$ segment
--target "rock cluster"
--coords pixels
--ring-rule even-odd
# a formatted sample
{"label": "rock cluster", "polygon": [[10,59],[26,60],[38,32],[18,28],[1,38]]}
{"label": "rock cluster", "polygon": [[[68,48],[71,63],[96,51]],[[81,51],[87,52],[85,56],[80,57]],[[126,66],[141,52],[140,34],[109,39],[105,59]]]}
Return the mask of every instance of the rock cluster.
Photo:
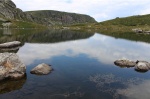
{"label": "rock cluster", "polygon": [[133,32],[138,33],[150,34],[150,31],[145,31],[141,29],[137,29],[139,28],[135,29],[132,29]]}
{"label": "rock cluster", "polygon": [[[7,52],[2,53],[0,53],[0,81],[6,79],[17,79],[22,78],[26,76],[26,68],[25,64],[21,62],[21,61],[16,53],[8,53],[8,51],[11,51],[6,49],[9,48],[7,49],[12,49],[17,47],[17,49],[19,45],[20,47],[21,42],[17,41],[12,41],[14,42],[9,42],[1,44],[0,45],[0,52],[1,50],[1,49]],[[44,63],[43,63],[41,64],[40,64],[31,70],[31,74],[45,75],[50,73],[53,70],[51,66]],[[5,48],[6,50],[4,50]]]}
{"label": "rock cluster", "polygon": [[150,63],[145,61],[139,61],[137,60],[136,62],[126,59],[121,59],[117,60],[113,63],[116,65],[122,67],[129,67],[127,68],[131,67],[135,67],[135,70],[141,72],[145,72],[149,70],[150,70]]}

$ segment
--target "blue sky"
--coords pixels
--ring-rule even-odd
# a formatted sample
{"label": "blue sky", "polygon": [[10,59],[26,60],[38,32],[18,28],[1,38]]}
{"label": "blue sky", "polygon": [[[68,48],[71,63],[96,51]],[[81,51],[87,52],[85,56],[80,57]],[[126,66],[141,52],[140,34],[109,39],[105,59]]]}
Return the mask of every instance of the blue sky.
{"label": "blue sky", "polygon": [[125,17],[135,15],[139,15],[150,14],[150,8],[149,3],[150,5],[150,0],[11,0],[16,4],[19,9],[20,7],[23,11],[38,10],[55,10],[69,12],[84,14],[90,15],[90,16],[94,17],[98,22],[103,21],[111,19],[118,17]]}

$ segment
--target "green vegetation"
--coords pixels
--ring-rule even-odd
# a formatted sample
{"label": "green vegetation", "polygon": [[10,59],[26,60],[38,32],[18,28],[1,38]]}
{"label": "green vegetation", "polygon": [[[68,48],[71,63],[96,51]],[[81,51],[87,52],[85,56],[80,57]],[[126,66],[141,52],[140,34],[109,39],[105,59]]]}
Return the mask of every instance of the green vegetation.
{"label": "green vegetation", "polygon": [[80,30],[79,29],[89,30],[102,33],[126,33],[133,32],[132,29],[139,29],[139,28],[145,31],[150,31],[150,15],[143,15],[139,16],[134,16],[123,18],[118,18],[111,20],[106,21],[98,23],[84,24],[80,24],[72,25],[71,24],[70,29]]}
{"label": "green vegetation", "polygon": [[132,26],[139,26],[143,25],[141,26],[146,25],[144,26],[150,25],[150,14],[148,15],[141,15],[133,16],[122,18],[118,18],[118,17],[115,19],[102,22],[101,24],[108,25],[117,25]]}
{"label": "green vegetation", "polygon": [[12,23],[11,27],[14,28],[39,28],[37,29],[42,28],[46,28],[46,26],[39,24],[30,22],[22,21],[12,21]]}

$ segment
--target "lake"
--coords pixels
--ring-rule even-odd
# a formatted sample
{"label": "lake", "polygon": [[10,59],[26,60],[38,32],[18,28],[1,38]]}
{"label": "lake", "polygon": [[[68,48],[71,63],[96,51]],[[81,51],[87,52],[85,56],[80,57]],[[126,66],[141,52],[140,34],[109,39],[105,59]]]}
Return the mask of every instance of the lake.
{"label": "lake", "polygon": [[[125,58],[136,61],[137,60],[142,60],[149,61],[150,57],[150,45],[149,41],[145,41],[145,37],[150,39],[150,35],[143,35],[132,34],[128,36],[130,34],[122,34],[125,36],[104,35],[106,34],[79,31],[59,30],[46,30],[42,31],[38,30],[0,30],[0,41],[1,43],[9,41],[18,40],[22,42],[22,45],[19,49],[15,49],[7,52],[15,52],[26,65],[27,67],[26,71],[27,77],[19,80],[5,81],[0,82],[0,99],[149,99],[150,89],[150,71],[142,73],[134,70],[134,68],[122,68],[114,65],[114,60]],[[41,76],[37,75],[30,74],[30,70],[36,66],[41,63],[46,63],[51,65],[54,70],[50,74]],[[137,36],[136,40],[131,38],[135,38],[135,35]],[[5,52],[2,49],[1,52]]]}

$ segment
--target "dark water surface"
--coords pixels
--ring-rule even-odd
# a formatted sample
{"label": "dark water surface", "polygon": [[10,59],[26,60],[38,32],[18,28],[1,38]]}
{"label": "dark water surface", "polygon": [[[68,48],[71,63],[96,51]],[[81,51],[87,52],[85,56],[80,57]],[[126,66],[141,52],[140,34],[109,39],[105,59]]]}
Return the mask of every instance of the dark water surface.
{"label": "dark water surface", "polygon": [[[16,81],[8,81],[0,82],[0,99],[150,99],[150,71],[143,73],[137,72],[132,68],[122,68],[115,66],[113,62],[118,59],[125,58],[133,60],[141,60],[150,61],[150,45],[149,43],[137,41],[111,37],[98,33],[79,32],[71,31],[53,30],[41,32],[38,30],[31,30],[33,31],[25,30],[17,30],[20,32],[15,32],[16,30],[9,31],[9,34],[1,30],[0,38],[0,42],[3,42],[15,40],[19,40],[23,42],[22,47],[15,51],[19,56],[22,61],[26,64],[27,68],[27,77],[23,79]],[[53,72],[48,75],[40,76],[30,74],[30,70],[34,67],[40,63],[44,63],[51,64],[54,70]]]}

